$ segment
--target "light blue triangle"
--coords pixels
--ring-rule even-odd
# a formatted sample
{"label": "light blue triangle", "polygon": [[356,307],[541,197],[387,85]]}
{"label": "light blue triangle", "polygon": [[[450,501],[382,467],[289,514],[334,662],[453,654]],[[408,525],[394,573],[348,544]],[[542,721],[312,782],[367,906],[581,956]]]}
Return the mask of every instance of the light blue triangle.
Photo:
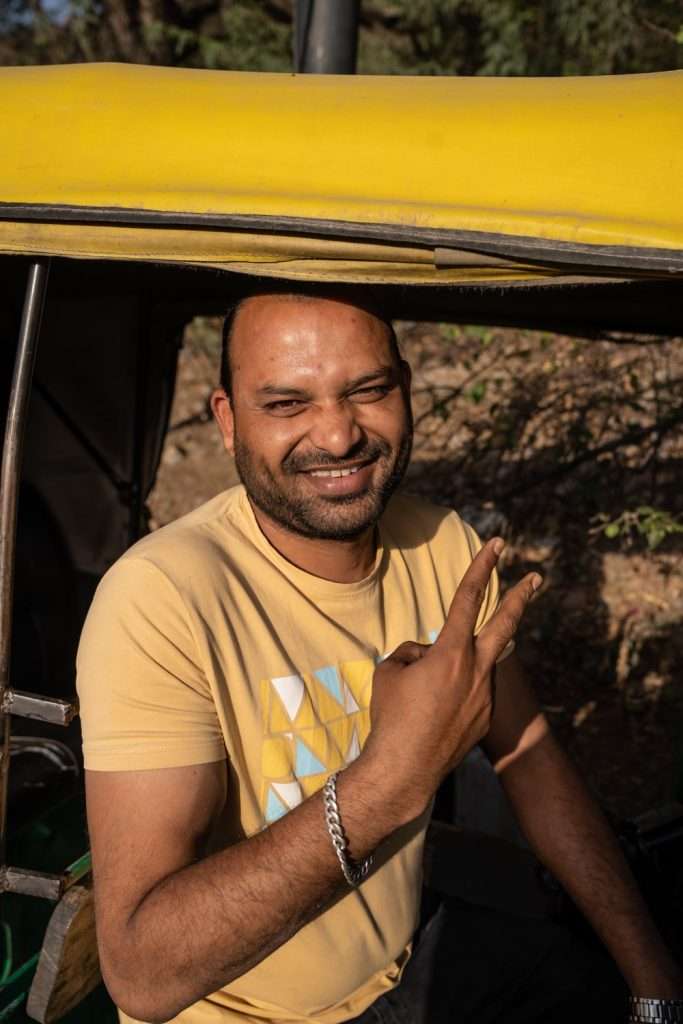
{"label": "light blue triangle", "polygon": [[326,768],[306,745],[297,737],[296,744],[296,763],[295,772],[296,776],[300,778],[325,772]]}
{"label": "light blue triangle", "polygon": [[269,822],[274,822],[287,813],[287,808],[272,789],[269,786],[268,797],[265,813],[266,820]]}
{"label": "light blue triangle", "polygon": [[433,644],[439,636],[440,630],[431,630],[428,634],[429,641]]}
{"label": "light blue triangle", "polygon": [[315,675],[333,697],[343,706],[343,698],[339,676],[337,670],[334,666],[326,666],[315,671]]}

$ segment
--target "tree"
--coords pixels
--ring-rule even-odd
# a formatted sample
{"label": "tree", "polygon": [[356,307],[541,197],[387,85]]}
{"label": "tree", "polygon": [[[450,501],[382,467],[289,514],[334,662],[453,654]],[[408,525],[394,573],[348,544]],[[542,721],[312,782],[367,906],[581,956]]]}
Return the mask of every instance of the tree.
{"label": "tree", "polygon": [[[674,69],[683,66],[683,18],[679,0],[556,0],[552,5],[542,0],[362,0],[359,71],[367,73],[409,74],[522,75],[603,74]],[[292,0],[6,0],[0,16],[0,64],[56,63],[107,60],[184,66],[254,70],[292,70]]]}

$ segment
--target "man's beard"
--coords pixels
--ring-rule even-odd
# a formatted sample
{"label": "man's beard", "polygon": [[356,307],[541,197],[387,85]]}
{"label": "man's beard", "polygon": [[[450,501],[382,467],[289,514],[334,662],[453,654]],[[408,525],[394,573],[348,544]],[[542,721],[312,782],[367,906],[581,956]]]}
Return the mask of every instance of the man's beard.
{"label": "man's beard", "polygon": [[[412,446],[412,428],[408,425],[396,451],[384,440],[362,440],[345,454],[344,459],[337,459],[322,451],[301,455],[292,452],[281,464],[282,484],[266,465],[257,463],[249,449],[241,443],[236,431],[234,440],[234,454],[237,471],[251,501],[271,519],[289,531],[311,539],[328,540],[351,540],[361,535],[379,520],[389,500],[404,476],[409,463]],[[297,492],[298,474],[310,468],[323,469],[341,468],[352,461],[383,463],[384,471],[377,481],[358,494],[328,496]]]}

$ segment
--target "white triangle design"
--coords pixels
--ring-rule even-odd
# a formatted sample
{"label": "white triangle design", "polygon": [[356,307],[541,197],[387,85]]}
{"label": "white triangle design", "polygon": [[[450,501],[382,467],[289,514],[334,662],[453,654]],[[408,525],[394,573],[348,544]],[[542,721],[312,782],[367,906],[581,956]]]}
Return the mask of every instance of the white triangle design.
{"label": "white triangle design", "polygon": [[297,781],[288,783],[271,783],[271,786],[282,799],[289,809],[296,807],[303,801],[303,794],[299,784]]}
{"label": "white triangle design", "polygon": [[360,746],[356,729],[354,729],[351,741],[345,757],[345,761],[347,765],[351,764],[360,754]]}
{"label": "white triangle design", "polygon": [[304,696],[304,683],[302,678],[296,674],[291,676],[277,677],[271,680],[284,705],[290,720],[294,721],[299,710]]}
{"label": "white triangle design", "polygon": [[347,713],[353,713],[360,710],[348,685],[345,682],[344,687],[344,708]]}

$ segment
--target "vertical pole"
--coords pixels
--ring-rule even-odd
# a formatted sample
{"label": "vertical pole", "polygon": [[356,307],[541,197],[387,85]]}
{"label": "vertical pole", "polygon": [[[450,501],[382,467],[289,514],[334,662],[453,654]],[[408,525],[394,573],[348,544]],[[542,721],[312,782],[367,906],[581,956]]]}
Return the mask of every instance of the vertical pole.
{"label": "vertical pole", "polygon": [[[0,472],[0,708],[10,681],[11,636],[12,630],[12,605],[14,584],[17,512],[23,445],[27,422],[33,373],[50,267],[50,259],[41,259],[30,264],[8,407]],[[10,715],[0,711],[0,728],[2,736],[0,751],[0,865],[5,863],[7,785],[10,753]]]}
{"label": "vertical pole", "polygon": [[360,0],[296,0],[294,34],[295,58],[295,70],[307,73],[354,74],[356,69]]}

